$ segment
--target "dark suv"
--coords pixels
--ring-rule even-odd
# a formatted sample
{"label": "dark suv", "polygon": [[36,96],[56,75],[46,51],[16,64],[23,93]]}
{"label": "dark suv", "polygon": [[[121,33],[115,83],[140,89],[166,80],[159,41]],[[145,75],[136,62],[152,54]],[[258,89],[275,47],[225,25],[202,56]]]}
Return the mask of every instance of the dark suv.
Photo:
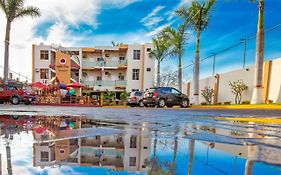
{"label": "dark suv", "polygon": [[30,104],[35,100],[35,96],[32,93],[25,90],[20,87],[12,85],[7,84],[4,84],[0,85],[0,103],[6,102],[10,102],[15,105],[20,104],[18,103],[23,102],[26,104]]}
{"label": "dark suv", "polygon": [[174,105],[179,105],[183,108],[187,108],[189,105],[189,100],[188,96],[182,93],[176,89],[171,87],[159,87],[155,88],[151,88],[149,89],[144,93],[143,104],[147,107],[151,106],[152,107],[159,106],[157,107],[163,108],[164,106],[171,107],[176,106]]}

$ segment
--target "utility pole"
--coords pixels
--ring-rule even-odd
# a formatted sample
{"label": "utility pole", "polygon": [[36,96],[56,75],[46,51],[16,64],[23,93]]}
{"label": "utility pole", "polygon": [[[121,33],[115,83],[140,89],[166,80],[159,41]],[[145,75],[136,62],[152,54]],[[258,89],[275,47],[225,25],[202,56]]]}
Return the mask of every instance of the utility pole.
{"label": "utility pole", "polygon": [[247,47],[247,43],[248,39],[246,38],[242,38],[244,39],[240,39],[243,43],[244,41],[244,53],[243,64],[243,68],[245,68],[246,60],[246,55]]}
{"label": "utility pole", "polygon": [[215,71],[216,57],[216,53],[212,53],[213,57],[213,77],[215,75]]}

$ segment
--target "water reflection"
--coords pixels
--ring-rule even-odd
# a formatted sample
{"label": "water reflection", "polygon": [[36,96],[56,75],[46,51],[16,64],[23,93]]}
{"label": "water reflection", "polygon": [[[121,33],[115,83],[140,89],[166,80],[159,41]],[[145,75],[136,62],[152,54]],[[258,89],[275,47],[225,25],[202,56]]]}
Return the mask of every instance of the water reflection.
{"label": "water reflection", "polygon": [[[55,174],[73,174],[77,173],[92,174],[133,174],[137,171],[139,174],[158,175],[165,175],[186,174],[190,175],[203,174],[231,174],[235,175],[242,174],[248,175],[257,174],[281,174],[280,163],[281,165],[281,150],[277,147],[270,147],[266,145],[258,145],[250,142],[249,138],[257,139],[254,128],[248,129],[248,133],[240,130],[243,134],[238,134],[237,130],[227,131],[218,127],[212,127],[196,124],[189,124],[182,126],[177,125],[171,130],[164,132],[155,128],[150,129],[150,123],[142,122],[132,124],[125,121],[120,121],[116,122],[107,120],[97,120],[84,117],[50,116],[0,116],[0,163],[0,173],[11,175],[14,174],[21,174],[21,170],[26,170],[26,174],[51,174],[52,171],[57,170]],[[12,153],[14,152],[19,153],[22,149],[22,154],[28,153],[26,160],[20,160],[21,155]],[[24,142],[29,136],[32,140]],[[64,168],[68,168],[66,172],[63,172]],[[24,143],[23,146],[15,143]],[[167,136],[168,131],[171,135]]]}

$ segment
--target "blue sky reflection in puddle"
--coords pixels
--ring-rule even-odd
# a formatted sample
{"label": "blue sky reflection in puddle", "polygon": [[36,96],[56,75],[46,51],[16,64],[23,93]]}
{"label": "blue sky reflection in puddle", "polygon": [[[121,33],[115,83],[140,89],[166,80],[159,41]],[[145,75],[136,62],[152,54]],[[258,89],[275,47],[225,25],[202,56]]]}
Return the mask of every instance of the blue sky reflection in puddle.
{"label": "blue sky reflection in puddle", "polygon": [[[0,125],[1,131],[0,146],[0,150],[2,166],[2,174],[52,174],[93,174],[97,175],[106,174],[120,175],[133,174],[149,174],[154,175],[163,174],[165,175],[176,174],[180,175],[189,173],[193,175],[214,174],[240,175],[245,173],[245,166],[253,168],[252,175],[258,175],[260,174],[281,175],[281,168],[278,164],[278,158],[272,158],[272,156],[279,156],[281,149],[257,145],[237,145],[213,142],[199,141],[182,137],[182,133],[176,131],[174,135],[167,136],[164,132],[149,129],[147,123],[142,123],[138,126],[123,122],[104,121],[89,119],[82,117],[50,117],[38,116],[34,117],[28,116],[0,116]],[[11,165],[7,159],[7,154],[11,153]]]}

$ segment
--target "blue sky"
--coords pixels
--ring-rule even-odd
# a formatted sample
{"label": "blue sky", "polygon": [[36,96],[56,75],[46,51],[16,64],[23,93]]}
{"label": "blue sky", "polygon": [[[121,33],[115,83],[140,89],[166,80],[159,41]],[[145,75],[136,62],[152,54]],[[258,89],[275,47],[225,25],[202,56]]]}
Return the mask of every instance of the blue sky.
{"label": "blue sky", "polygon": [[[31,4],[37,6],[42,12],[42,16],[37,19],[26,18],[23,20],[16,21],[13,25],[11,40],[11,69],[19,71],[23,75],[27,75],[31,78],[31,44],[42,42],[46,44],[61,44],[65,46],[81,46],[90,47],[100,45],[110,45],[111,41],[127,43],[136,43],[151,42],[151,38],[155,36],[163,27],[170,25],[176,27],[181,21],[173,13],[174,10],[183,5],[188,7],[192,0],[86,0],[82,1],[76,0],[71,1],[63,0],[59,1],[51,0],[47,2],[43,0],[27,0],[27,4]],[[212,11],[212,17],[208,27],[203,33],[201,39],[201,58],[207,57],[213,52],[217,52],[240,41],[239,39],[255,35],[256,31],[257,13],[257,3],[250,3],[246,0],[218,0]],[[243,53],[243,43],[228,52],[217,55],[216,69],[219,73],[242,67]],[[269,28],[281,23],[281,18],[279,14],[279,9],[281,9],[281,0],[266,0],[265,5],[265,28]],[[265,59],[280,57],[281,47],[279,43],[281,36],[281,27],[271,32],[266,34],[266,46]],[[195,48],[195,40],[194,33],[189,31],[189,39],[185,48],[183,59],[183,66],[190,64],[194,58]],[[255,43],[255,39],[248,41],[247,58],[247,65],[254,64]],[[212,71],[212,58],[201,63],[201,77],[211,76]],[[163,63],[162,67],[171,71],[176,70],[177,60],[174,58],[167,58]],[[184,80],[192,79],[192,67],[184,70]],[[2,22],[1,28],[4,32],[4,16],[2,12],[0,18]],[[1,45],[0,51],[3,52],[3,46]],[[3,66],[2,57],[0,63]],[[21,61],[17,60],[21,57]]]}

